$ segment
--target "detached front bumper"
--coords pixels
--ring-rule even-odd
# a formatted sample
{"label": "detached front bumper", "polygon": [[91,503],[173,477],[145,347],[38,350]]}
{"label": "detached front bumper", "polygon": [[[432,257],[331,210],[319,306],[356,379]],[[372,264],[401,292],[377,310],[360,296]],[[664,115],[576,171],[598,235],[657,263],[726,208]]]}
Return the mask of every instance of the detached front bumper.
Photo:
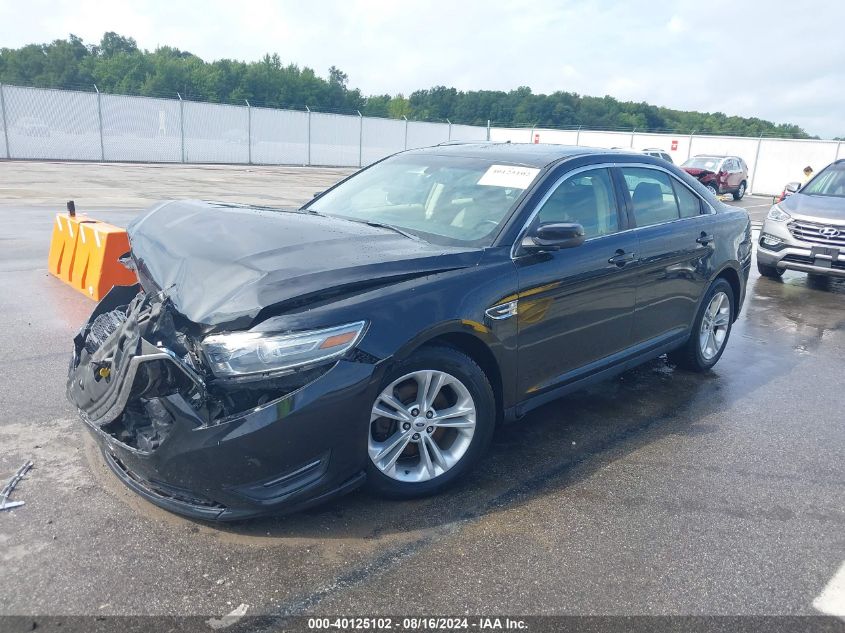
{"label": "detached front bumper", "polygon": [[[282,396],[242,412],[214,419],[197,402],[204,386],[200,373],[191,371],[177,356],[141,337],[135,350],[124,349],[122,356],[109,352],[118,362],[111,363],[107,388],[93,398],[90,391],[102,387],[89,379],[102,363],[96,355],[73,360],[67,393],[103,450],[107,464],[127,486],[153,503],[171,511],[194,518],[225,521],[297,510],[351,490],[362,484],[369,408],[378,386],[375,377],[379,365],[340,359],[308,383]],[[166,429],[151,443],[130,445],[120,433],[120,417],[138,406],[150,419],[150,427]],[[124,338],[123,348],[134,345],[132,314],[125,325],[108,339]],[[168,383],[149,390],[152,378],[165,377]],[[88,392],[79,388],[80,380],[88,387]]]}

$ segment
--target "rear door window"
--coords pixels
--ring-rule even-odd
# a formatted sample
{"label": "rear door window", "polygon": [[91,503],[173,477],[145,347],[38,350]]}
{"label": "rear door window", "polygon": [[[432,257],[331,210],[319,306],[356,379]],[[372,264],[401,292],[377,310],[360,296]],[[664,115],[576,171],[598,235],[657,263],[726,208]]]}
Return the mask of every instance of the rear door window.
{"label": "rear door window", "polygon": [[670,176],[664,172],[653,169],[633,167],[621,167],[621,171],[631,198],[636,223],[638,227],[654,225],[679,219],[681,216]]}

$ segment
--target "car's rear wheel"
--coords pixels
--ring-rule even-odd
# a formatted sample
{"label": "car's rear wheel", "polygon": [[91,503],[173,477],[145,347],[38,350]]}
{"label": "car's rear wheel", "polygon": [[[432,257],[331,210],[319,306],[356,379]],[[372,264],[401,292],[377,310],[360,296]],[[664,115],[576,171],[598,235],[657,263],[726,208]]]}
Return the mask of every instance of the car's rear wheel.
{"label": "car's rear wheel", "polygon": [[703,372],[708,370],[716,364],[724,351],[731,331],[735,309],[735,300],[732,287],[724,278],[717,278],[707,292],[694,322],[690,337],[682,347],[669,354],[670,360],[679,366],[694,371]]}
{"label": "car's rear wheel", "polygon": [[718,188],[712,183],[707,183],[706,187],[714,196],[718,198],[719,196]]}
{"label": "car's rear wheel", "polygon": [[740,200],[745,196],[747,186],[744,180],[740,185],[737,191],[732,194],[734,200]]}
{"label": "car's rear wheel", "polygon": [[495,401],[490,383],[481,368],[468,356],[452,348],[434,346],[421,348],[388,375],[372,407],[367,442],[368,460],[367,464],[368,486],[378,493],[393,497],[410,498],[435,493],[468,471],[479,459],[489,445],[495,425]]}
{"label": "car's rear wheel", "polygon": [[758,271],[760,275],[768,278],[777,279],[781,278],[785,272],[784,269],[779,269],[778,267],[769,265],[763,264],[758,261],[757,264]]}

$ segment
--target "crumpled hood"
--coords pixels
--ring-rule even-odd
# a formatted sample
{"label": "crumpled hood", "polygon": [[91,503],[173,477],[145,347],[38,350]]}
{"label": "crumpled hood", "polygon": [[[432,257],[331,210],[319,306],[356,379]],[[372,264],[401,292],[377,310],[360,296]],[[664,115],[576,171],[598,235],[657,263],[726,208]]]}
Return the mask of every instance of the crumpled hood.
{"label": "crumpled hood", "polygon": [[165,290],[177,311],[195,323],[217,329],[237,329],[249,327],[261,310],[291,300],[306,301],[312,296],[317,299],[442,271],[474,265],[480,257],[481,249],[439,246],[406,237],[389,229],[298,211],[189,200],[164,202],[153,207],[129,225],[128,232],[133,258],[142,285],[147,291]]}
{"label": "crumpled hood", "polygon": [[779,205],[783,210],[793,216],[802,216],[808,220],[829,220],[836,224],[845,224],[845,198],[830,196],[809,195],[797,192],[784,199]]}
{"label": "crumpled hood", "polygon": [[715,172],[706,169],[698,168],[686,167],[682,167],[683,170],[694,177],[699,179],[706,176],[715,174]]}

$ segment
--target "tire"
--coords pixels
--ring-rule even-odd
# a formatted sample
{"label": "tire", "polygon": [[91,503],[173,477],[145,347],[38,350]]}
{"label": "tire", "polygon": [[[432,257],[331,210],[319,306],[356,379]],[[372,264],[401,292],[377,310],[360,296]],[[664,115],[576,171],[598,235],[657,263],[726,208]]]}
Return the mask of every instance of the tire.
{"label": "tire", "polygon": [[745,196],[747,186],[745,181],[742,181],[739,188],[736,192],[732,194],[735,201],[741,200]]}
{"label": "tire", "polygon": [[706,187],[718,200],[720,193],[719,195],[718,189],[714,184],[710,183],[709,182],[706,186]]}
{"label": "tire", "polygon": [[[698,372],[707,372],[718,362],[727,345],[736,311],[735,297],[731,286],[724,278],[717,278],[707,291],[694,321],[692,331],[688,340],[679,348],[669,354],[669,359],[679,367]],[[703,350],[705,314],[709,322],[724,324],[718,328],[713,328],[714,334],[716,329],[721,333],[721,338],[717,335],[712,339],[719,346]],[[711,317],[712,313],[712,307],[716,304],[718,299],[720,309],[715,314],[715,319]]]}
{"label": "tire", "polygon": [[761,276],[773,279],[780,279],[783,275],[785,271],[774,266],[763,264],[758,261],[757,264],[758,271]]}
{"label": "tire", "polygon": [[[435,494],[464,475],[478,462],[489,446],[495,426],[496,406],[492,387],[483,370],[467,355],[453,348],[444,346],[431,346],[421,348],[396,366],[385,378],[373,403],[367,431],[367,488],[381,496],[404,499]],[[424,404],[420,394],[426,384],[434,397],[428,411],[418,410],[418,404]],[[464,411],[471,407],[474,412],[442,419],[438,418],[445,410]],[[436,413],[432,420],[427,417],[427,412]],[[398,448],[386,453],[392,444]]]}

